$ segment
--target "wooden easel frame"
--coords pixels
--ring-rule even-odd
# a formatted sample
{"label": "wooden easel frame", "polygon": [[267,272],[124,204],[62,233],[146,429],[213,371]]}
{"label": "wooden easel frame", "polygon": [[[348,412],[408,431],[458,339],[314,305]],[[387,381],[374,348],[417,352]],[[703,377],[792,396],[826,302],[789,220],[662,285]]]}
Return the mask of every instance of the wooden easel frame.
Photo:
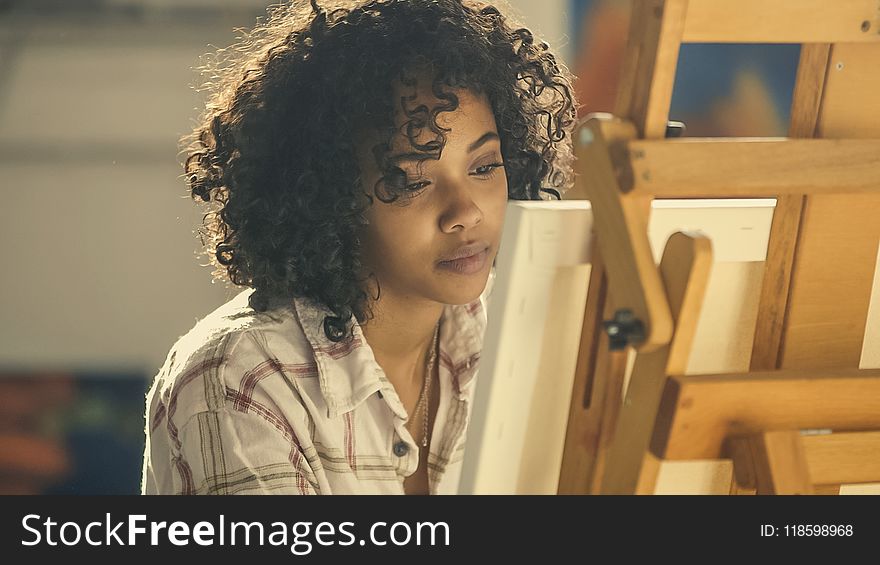
{"label": "wooden easel frame", "polygon": [[[572,197],[592,200],[599,247],[591,278],[559,487],[559,493],[652,493],[658,465],[647,449],[667,377],[683,374],[706,277],[706,246],[694,239],[672,251],[675,257],[657,270],[649,253],[646,230],[652,198],[777,197],[777,204],[772,225],[750,370],[805,369],[856,369],[859,365],[880,233],[880,131],[880,122],[867,116],[880,90],[880,14],[875,1],[811,2],[809,12],[800,0],[726,2],[715,0],[634,0],[621,85],[613,116],[589,116],[575,134],[579,181]],[[680,44],[686,42],[803,43],[793,101],[789,138],[765,140],[715,139],[665,139]],[[620,352],[609,352],[603,322],[625,306],[644,323],[644,339],[637,343],[635,364],[625,399],[622,388],[625,363]]]}

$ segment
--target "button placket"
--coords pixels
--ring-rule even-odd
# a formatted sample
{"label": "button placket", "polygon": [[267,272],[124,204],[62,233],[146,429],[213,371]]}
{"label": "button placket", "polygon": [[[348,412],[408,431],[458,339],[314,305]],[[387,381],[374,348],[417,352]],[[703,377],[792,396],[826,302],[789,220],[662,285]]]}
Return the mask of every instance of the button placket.
{"label": "button placket", "polygon": [[419,457],[419,449],[409,435],[408,431],[404,426],[402,420],[395,424],[395,429],[391,445],[391,456],[398,474],[402,478],[408,476],[415,470],[418,465]]}

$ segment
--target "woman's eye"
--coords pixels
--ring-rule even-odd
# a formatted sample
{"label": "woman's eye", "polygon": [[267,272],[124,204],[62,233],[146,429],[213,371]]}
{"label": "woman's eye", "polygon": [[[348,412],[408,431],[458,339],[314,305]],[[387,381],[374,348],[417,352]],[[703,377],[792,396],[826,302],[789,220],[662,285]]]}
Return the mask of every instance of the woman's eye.
{"label": "woman's eye", "polygon": [[421,181],[406,185],[405,189],[409,192],[415,192],[421,190],[431,183],[427,181]]}
{"label": "woman's eye", "polygon": [[[485,165],[475,168],[472,174],[481,178],[491,178],[495,173],[497,169],[504,167],[503,163],[499,162]],[[429,181],[417,181],[405,185],[405,192],[410,194],[417,193],[432,183]]]}
{"label": "woman's eye", "polygon": [[492,163],[475,168],[475,174],[478,176],[487,176],[491,175],[494,171],[496,169],[504,166],[503,163]]}

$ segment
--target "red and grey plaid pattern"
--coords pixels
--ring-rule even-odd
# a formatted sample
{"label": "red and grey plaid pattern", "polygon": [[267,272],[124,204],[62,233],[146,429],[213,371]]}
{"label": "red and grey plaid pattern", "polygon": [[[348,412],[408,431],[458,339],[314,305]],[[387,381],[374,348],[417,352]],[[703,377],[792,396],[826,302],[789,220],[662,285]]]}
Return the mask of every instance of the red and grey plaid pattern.
{"label": "red and grey plaid pattern", "polygon": [[[417,468],[419,448],[407,430],[405,408],[374,357],[357,323],[351,341],[333,344],[323,335],[323,319],[330,311],[307,299],[298,298],[267,313],[254,312],[247,304],[252,291],[248,289],[201,320],[172,347],[147,396],[142,492],[148,494],[403,494],[403,480]],[[451,494],[457,491],[472,396],[486,324],[486,303],[491,284],[480,298],[468,305],[444,307],[440,335],[440,404],[429,446],[428,469],[430,489],[433,494]],[[393,449],[402,441],[409,449]]]}

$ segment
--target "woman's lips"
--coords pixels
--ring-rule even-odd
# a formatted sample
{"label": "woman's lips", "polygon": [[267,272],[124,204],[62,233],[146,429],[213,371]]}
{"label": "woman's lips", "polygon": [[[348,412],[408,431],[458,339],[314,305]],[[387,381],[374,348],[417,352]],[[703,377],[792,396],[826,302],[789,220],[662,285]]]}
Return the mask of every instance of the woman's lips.
{"label": "woman's lips", "polygon": [[439,268],[458,274],[470,275],[480,272],[484,267],[486,263],[488,255],[488,248],[474,255],[467,257],[450,261],[442,261],[438,263]]}

